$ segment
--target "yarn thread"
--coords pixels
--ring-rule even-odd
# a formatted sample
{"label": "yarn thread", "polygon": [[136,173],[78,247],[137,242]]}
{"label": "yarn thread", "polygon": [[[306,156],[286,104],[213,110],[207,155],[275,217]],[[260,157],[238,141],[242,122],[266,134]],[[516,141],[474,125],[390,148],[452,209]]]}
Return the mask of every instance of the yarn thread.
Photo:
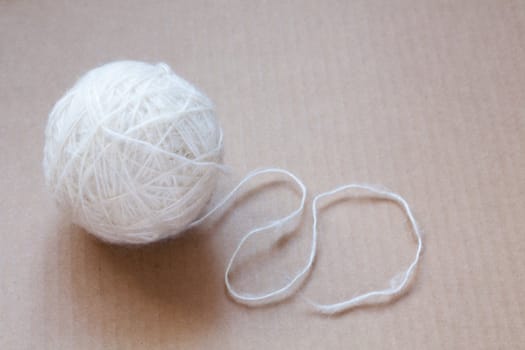
{"label": "yarn thread", "polygon": [[299,206],[291,213],[266,225],[253,229],[243,236],[231,257],[227,266],[224,278],[226,288],[229,294],[236,302],[251,306],[266,304],[282,300],[290,296],[311,271],[316,257],[318,241],[319,201],[331,197],[339,193],[354,189],[367,191],[378,198],[392,201],[400,206],[408,218],[417,243],[416,254],[407,269],[393,277],[388,288],[370,291],[346,300],[331,304],[321,304],[304,297],[302,298],[319,313],[331,315],[347,311],[366,304],[377,304],[387,302],[396,296],[402,295],[407,289],[419,263],[423,247],[421,231],[416,221],[408,202],[398,194],[380,187],[366,184],[346,184],[326,192],[321,193],[315,196],[312,202],[312,213],[313,222],[311,232],[311,248],[306,262],[302,268],[291,278],[287,284],[272,291],[259,295],[243,294],[235,290],[231,283],[229,275],[235,260],[244,244],[254,235],[278,228],[280,234],[288,233],[297,227],[297,220],[304,212],[307,190],[301,180],[287,170],[275,168],[268,168],[253,171],[246,176],[229,194],[204,216],[190,225],[192,227],[199,225],[211,217],[214,213],[227,204],[242,187],[255,177],[265,174],[284,174],[300,189],[301,197]]}
{"label": "yarn thread", "polygon": [[[244,185],[250,182],[254,178],[266,174],[272,174],[285,175],[299,190],[301,197],[299,206],[287,215],[262,226],[253,229],[244,235],[238,244],[228,263],[225,273],[224,280],[227,291],[234,300],[242,304],[251,305],[266,304],[281,300],[290,295],[296,285],[306,277],[311,268],[313,261],[313,256],[309,259],[309,263],[285,285],[265,294],[257,295],[244,295],[236,291],[232,285],[230,279],[230,272],[237,256],[246,242],[251,238],[255,236],[269,231],[274,230],[283,235],[292,231],[296,228],[304,211],[307,194],[306,187],[302,181],[289,171],[277,168],[266,168],[253,171],[246,176],[240,182],[228,195],[212,209],[201,218],[192,223],[190,227],[196,226],[202,223],[221,208],[225,206]],[[311,253],[315,256],[315,246]],[[316,240],[313,240],[313,244],[316,244]]]}
{"label": "yarn thread", "polygon": [[199,215],[214,191],[218,173],[222,168],[223,134],[214,114],[212,102],[193,86],[173,73],[165,63],[154,65],[141,62],[123,61],[107,64],[89,71],[57,102],[50,114],[47,126],[43,165],[47,185],[59,206],[70,214],[74,222],[107,242],[122,244],[144,244],[179,234]]}
{"label": "yarn thread", "polygon": [[[421,257],[422,249],[422,239],[421,232],[410,207],[406,200],[400,195],[385,189],[375,186],[364,184],[347,184],[317,195],[312,202],[312,208],[313,224],[312,228],[313,236],[313,241],[316,242],[318,233],[318,202],[324,198],[327,198],[341,192],[353,189],[359,189],[367,191],[380,198],[390,200],[401,206],[409,220],[412,230],[417,242],[417,247],[415,256],[411,263],[405,271],[395,276],[391,279],[389,288],[367,292],[347,300],[332,304],[321,304],[308,300],[307,301],[318,311],[325,314],[333,314],[343,312],[362,305],[384,302],[389,300],[397,295],[401,295],[407,288],[415,272]],[[313,258],[306,264],[310,267],[313,262]]]}
{"label": "yarn thread", "polygon": [[356,184],[344,185],[315,196],[312,203],[313,222],[310,251],[304,266],[285,284],[269,292],[258,295],[239,293],[230,282],[230,272],[240,251],[249,239],[269,231],[285,234],[295,229],[305,209],[307,190],[303,182],[289,171],[277,168],[266,168],[252,171],[211,209],[203,212],[214,190],[219,172],[226,170],[222,163],[223,133],[214,115],[212,102],[196,88],[178,76],[164,62],[155,65],[133,61],[121,61],[107,64],[87,72],[55,105],[50,114],[46,132],[43,164],[46,183],[59,206],[71,215],[73,221],[101,239],[117,244],[143,244],[174,236],[208,220],[221,209],[226,207],[240,190],[256,177],[272,175],[284,176],[300,192],[300,202],[295,209],[283,217],[251,230],[241,238],[228,263],[224,277],[224,283],[229,294],[236,302],[251,306],[271,303],[289,297],[311,272],[316,256],[318,236],[318,202],[335,194],[353,189],[365,190],[378,197],[393,201],[403,208],[411,224],[417,243],[416,255],[407,269],[392,280],[389,288],[371,291],[350,299],[332,304],[320,304],[305,298],[318,312],[326,314],[338,313],[366,304],[382,302],[402,293],[407,289],[420,260],[422,249],[421,233],[411,210],[405,199],[396,193],[370,185]]}

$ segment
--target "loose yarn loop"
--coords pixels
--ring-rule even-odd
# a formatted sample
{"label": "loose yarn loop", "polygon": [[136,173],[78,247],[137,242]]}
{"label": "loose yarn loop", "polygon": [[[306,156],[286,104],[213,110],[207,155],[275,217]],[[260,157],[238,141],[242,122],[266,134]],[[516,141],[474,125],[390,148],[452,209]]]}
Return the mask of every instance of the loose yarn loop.
{"label": "loose yarn loop", "polygon": [[[278,230],[280,234],[285,234],[294,230],[297,226],[300,218],[304,211],[307,193],[306,187],[300,179],[290,172],[286,170],[277,168],[267,168],[254,171],[250,173],[228,194],[213,208],[207,213],[199,219],[193,222],[190,227],[196,226],[202,223],[206,220],[221,208],[247,183],[254,178],[266,174],[273,174],[284,175],[290,179],[302,195],[298,207],[288,214],[265,225],[253,229],[244,235],[238,244],[228,263],[225,273],[224,279],[227,291],[234,300],[240,303],[248,305],[253,305],[266,304],[283,299],[289,295],[297,284],[307,275],[311,268],[313,261],[313,256],[311,256],[310,261],[300,272],[285,285],[277,289],[267,293],[259,295],[244,295],[236,291],[232,285],[230,279],[230,271],[241,249],[248,240],[256,235],[264,233],[273,230]],[[311,253],[315,255],[315,246]]]}
{"label": "loose yarn loop", "polygon": [[272,168],[253,171],[249,174],[218,204],[200,219],[195,221],[191,226],[199,225],[206,220],[229,201],[240,188],[256,176],[272,173],[283,174],[289,177],[300,190],[301,198],[299,206],[290,214],[266,225],[253,229],[243,236],[231,257],[227,266],[224,278],[227,291],[236,302],[251,306],[266,304],[284,299],[290,295],[294,290],[309,274],[314,264],[317,249],[318,231],[319,201],[341,192],[353,189],[359,189],[367,191],[381,198],[393,201],[401,206],[409,219],[415,237],[417,241],[417,247],[414,259],[406,270],[392,278],[390,287],[384,289],[371,291],[357,296],[350,299],[332,304],[320,304],[309,299],[303,298],[317,311],[323,314],[334,314],[343,312],[362,305],[385,302],[406,291],[418,265],[422,251],[422,239],[420,230],[410,207],[405,199],[398,194],[378,187],[364,184],[347,184],[315,196],[312,203],[312,213],[313,221],[310,253],[305,264],[287,284],[270,292],[258,295],[243,294],[235,290],[230,281],[230,271],[239,252],[248,239],[255,235],[272,229],[283,228],[282,233],[288,233],[297,226],[288,224],[301,216],[305,208],[306,188],[301,180],[287,170]]}
{"label": "loose yarn loop", "polygon": [[[361,305],[376,303],[389,300],[393,296],[399,295],[406,290],[415,271],[419,262],[422,251],[422,239],[420,230],[410,207],[405,199],[398,194],[378,187],[364,184],[348,184],[336,188],[330,191],[319,194],[314,198],[312,206],[313,225],[312,227],[314,243],[317,239],[318,223],[318,204],[319,200],[332,196],[340,192],[352,189],[360,189],[365,190],[382,198],[394,201],[402,207],[409,219],[414,234],[417,241],[417,249],[414,259],[406,270],[392,279],[390,287],[385,289],[372,291],[365,293],[344,301],[332,304],[321,304],[308,300],[309,303],[318,311],[325,314],[333,314],[345,311]],[[309,261],[307,265],[310,267],[313,261]]]}

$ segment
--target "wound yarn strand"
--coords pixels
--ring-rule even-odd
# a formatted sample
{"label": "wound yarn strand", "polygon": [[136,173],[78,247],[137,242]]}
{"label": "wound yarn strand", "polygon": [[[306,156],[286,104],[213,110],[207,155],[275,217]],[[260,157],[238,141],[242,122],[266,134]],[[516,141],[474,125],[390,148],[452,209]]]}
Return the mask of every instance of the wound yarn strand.
{"label": "wound yarn strand", "polygon": [[213,103],[199,90],[175,74],[165,63],[153,64],[135,61],[116,61],[96,68],[83,75],[76,83],[53,107],[47,124],[43,166],[47,185],[59,206],[72,217],[72,221],[103,240],[118,244],[145,244],[174,236],[186,230],[189,224],[197,218],[214,192],[218,174],[222,170],[223,134],[215,115]]}

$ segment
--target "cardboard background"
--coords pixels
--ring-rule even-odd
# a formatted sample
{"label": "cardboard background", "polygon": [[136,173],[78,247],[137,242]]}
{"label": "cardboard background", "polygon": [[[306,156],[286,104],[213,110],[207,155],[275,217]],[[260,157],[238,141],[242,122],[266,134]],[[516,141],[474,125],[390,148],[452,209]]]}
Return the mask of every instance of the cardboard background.
{"label": "cardboard background", "polygon": [[[385,1],[129,1],[0,1],[0,197],[0,349],[130,349],[201,348],[225,349],[356,348],[385,349],[517,349],[525,342],[525,237],[525,156],[525,3],[521,1]],[[41,165],[44,125],[52,105],[81,74],[97,65],[117,59],[164,61],[214,99],[225,134],[227,162],[235,175],[220,185],[218,196],[246,172],[260,166],[285,166],[306,181],[311,195],[348,182],[381,183],[406,197],[425,232],[425,253],[413,290],[399,301],[386,306],[362,308],[331,319],[313,314],[300,297],[276,306],[251,310],[233,303],[224,293],[223,273],[228,259],[242,233],[292,207],[298,199],[286,185],[272,186],[239,202],[219,223],[176,240],[137,249],[109,246],[93,239],[61,216],[44,188]],[[392,275],[405,268],[416,248],[401,210],[388,202],[347,200],[323,211],[318,261],[302,295],[330,303],[385,284]],[[243,259],[248,265],[236,270],[235,283],[241,290],[257,292],[280,284],[301,265],[307,254],[311,221],[307,214],[301,231],[284,244],[272,246],[264,239],[248,248]]]}

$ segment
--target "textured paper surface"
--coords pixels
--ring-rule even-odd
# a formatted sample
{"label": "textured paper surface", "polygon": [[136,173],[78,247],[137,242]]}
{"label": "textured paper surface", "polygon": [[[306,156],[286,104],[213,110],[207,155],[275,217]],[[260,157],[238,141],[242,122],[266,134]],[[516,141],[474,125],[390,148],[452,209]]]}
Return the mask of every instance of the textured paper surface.
{"label": "textured paper surface", "polygon": [[[515,1],[215,1],[1,1],[0,6],[0,198],[0,348],[5,349],[268,349],[518,349],[525,343],[525,215],[525,2]],[[44,188],[41,164],[44,128],[50,107],[83,72],[97,65],[117,59],[165,61],[182,76],[196,84],[214,100],[226,136],[226,163],[232,167],[232,178],[221,181],[219,196],[247,171],[262,166],[286,167],[305,180],[311,195],[348,182],[381,183],[407,197],[425,233],[425,253],[413,289],[397,302],[384,306],[363,308],[332,318],[318,316],[298,297],[272,307],[251,309],[234,304],[224,293],[223,273],[230,254],[244,231],[291,208],[299,198],[285,185],[270,186],[243,199],[217,223],[176,240],[141,248],[111,247],[90,237],[60,214]],[[391,276],[405,268],[416,248],[402,211],[388,202],[347,200],[325,208],[321,217],[319,259],[302,295],[322,302],[334,302],[386,284]],[[240,290],[256,292],[284,283],[307,257],[311,219],[306,215],[302,229],[288,240],[271,245],[272,236],[250,244],[234,272],[234,283]]]}

